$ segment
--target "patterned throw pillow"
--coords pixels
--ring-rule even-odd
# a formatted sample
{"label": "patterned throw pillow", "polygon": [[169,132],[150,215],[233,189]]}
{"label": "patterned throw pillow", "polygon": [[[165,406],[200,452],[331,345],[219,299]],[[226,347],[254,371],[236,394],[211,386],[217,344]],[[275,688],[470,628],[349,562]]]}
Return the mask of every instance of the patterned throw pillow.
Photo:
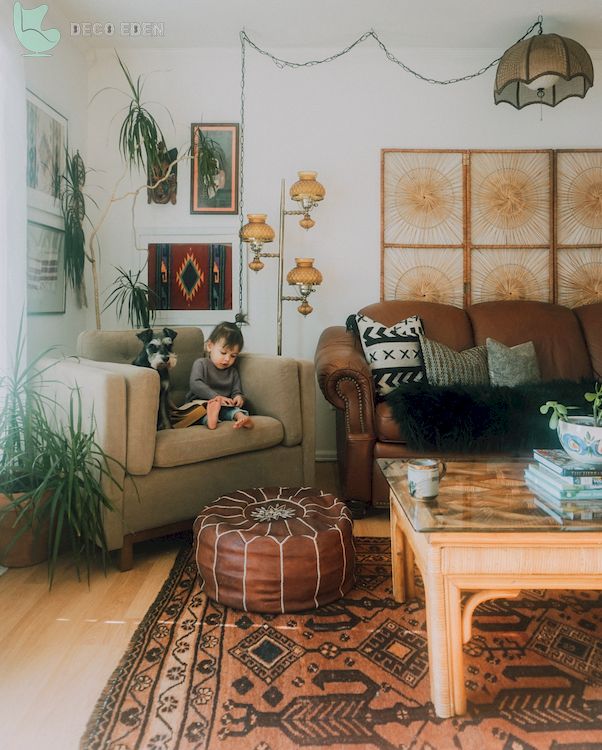
{"label": "patterned throw pillow", "polygon": [[426,377],[430,385],[445,386],[458,384],[463,385],[476,385],[489,383],[487,352],[486,346],[479,346],[459,352],[437,342],[420,335],[420,343],[426,371]]}
{"label": "patterned throw pillow", "polygon": [[353,316],[366,359],[370,367],[375,383],[377,394],[383,396],[395,389],[401,382],[416,382],[424,379],[424,366],[420,348],[419,337],[423,332],[421,320],[416,316],[408,318],[388,327],[360,313]]}
{"label": "patterned throw pillow", "polygon": [[491,384],[498,386],[515,386],[528,383],[535,383],[541,380],[540,372],[534,345],[532,341],[525,342],[510,348],[492,338],[487,338],[486,343],[488,358],[488,365]]}

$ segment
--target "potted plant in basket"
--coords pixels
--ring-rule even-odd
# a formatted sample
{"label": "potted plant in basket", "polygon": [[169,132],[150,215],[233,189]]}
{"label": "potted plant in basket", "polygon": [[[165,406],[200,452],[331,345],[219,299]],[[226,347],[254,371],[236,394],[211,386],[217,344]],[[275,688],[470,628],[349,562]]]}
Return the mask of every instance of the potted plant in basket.
{"label": "potted plant in basket", "polygon": [[551,409],[551,413],[549,424],[551,429],[556,429],[562,447],[571,458],[584,463],[602,463],[602,383],[596,383],[593,392],[584,393],[584,399],[591,404],[592,410],[591,416],[569,416],[569,410],[579,408],[565,405],[555,401],[548,401],[540,407],[540,413],[547,414]]}
{"label": "potted plant in basket", "polygon": [[52,366],[39,366],[48,350],[40,354],[28,365],[24,365],[24,343],[20,328],[12,370],[0,379],[0,563],[9,567],[20,567],[48,560],[49,582],[51,586],[63,538],[75,561],[78,578],[83,567],[89,578],[92,562],[99,556],[106,567],[108,552],[102,519],[103,511],[112,507],[105,489],[106,482],[116,482],[110,471],[112,460],[96,442],[92,424],[88,430],[82,421],[80,396],[77,389],[71,391],[68,410],[62,414],[59,406],[40,386],[40,380]]}

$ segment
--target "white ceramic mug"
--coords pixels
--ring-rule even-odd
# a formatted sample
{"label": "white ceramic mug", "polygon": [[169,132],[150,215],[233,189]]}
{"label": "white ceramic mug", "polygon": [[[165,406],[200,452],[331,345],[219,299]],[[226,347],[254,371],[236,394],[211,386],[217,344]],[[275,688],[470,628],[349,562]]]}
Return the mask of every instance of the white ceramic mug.
{"label": "white ceramic mug", "polygon": [[422,458],[412,459],[407,461],[407,470],[408,490],[410,495],[417,500],[429,500],[434,498],[438,495],[439,489],[439,481],[445,476],[446,470],[446,466],[444,462],[436,459]]}

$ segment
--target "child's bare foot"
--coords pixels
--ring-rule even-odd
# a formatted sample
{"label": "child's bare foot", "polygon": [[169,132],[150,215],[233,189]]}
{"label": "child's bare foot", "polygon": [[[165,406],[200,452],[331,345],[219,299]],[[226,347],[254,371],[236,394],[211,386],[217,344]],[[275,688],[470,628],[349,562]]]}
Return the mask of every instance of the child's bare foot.
{"label": "child's bare foot", "polygon": [[219,416],[221,404],[217,399],[213,399],[208,401],[206,406],[207,410],[207,427],[212,430],[216,429],[219,420]]}
{"label": "child's bare foot", "polygon": [[233,428],[238,429],[242,428],[251,429],[253,428],[254,424],[250,416],[242,413],[243,412],[237,412],[234,416]]}

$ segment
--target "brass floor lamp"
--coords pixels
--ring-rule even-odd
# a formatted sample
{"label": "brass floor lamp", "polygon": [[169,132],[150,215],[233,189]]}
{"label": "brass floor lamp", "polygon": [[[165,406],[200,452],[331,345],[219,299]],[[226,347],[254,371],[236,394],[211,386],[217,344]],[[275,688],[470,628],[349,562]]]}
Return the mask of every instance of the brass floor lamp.
{"label": "brass floor lamp", "polygon": [[248,265],[251,270],[258,272],[265,266],[261,258],[278,258],[277,330],[277,354],[282,355],[282,301],[297,301],[302,303],[298,306],[298,312],[305,316],[311,313],[313,308],[307,301],[308,297],[322,281],[322,275],[318,269],[313,266],[314,258],[295,258],[295,267],[289,271],[286,277],[288,284],[298,287],[298,295],[294,296],[283,295],[284,267],[284,242],[285,216],[296,215],[304,217],[298,223],[305,229],[310,229],[315,223],[309,214],[325,196],[326,190],[316,179],[317,172],[302,171],[298,173],[299,180],[292,185],[289,192],[292,200],[299,202],[301,208],[296,210],[287,210],[285,206],[285,180],[281,182],[280,216],[279,223],[279,248],[278,253],[263,252],[263,245],[274,241],[275,233],[271,226],[266,223],[267,214],[247,214],[248,222],[240,230],[240,238],[248,244],[253,256]]}

